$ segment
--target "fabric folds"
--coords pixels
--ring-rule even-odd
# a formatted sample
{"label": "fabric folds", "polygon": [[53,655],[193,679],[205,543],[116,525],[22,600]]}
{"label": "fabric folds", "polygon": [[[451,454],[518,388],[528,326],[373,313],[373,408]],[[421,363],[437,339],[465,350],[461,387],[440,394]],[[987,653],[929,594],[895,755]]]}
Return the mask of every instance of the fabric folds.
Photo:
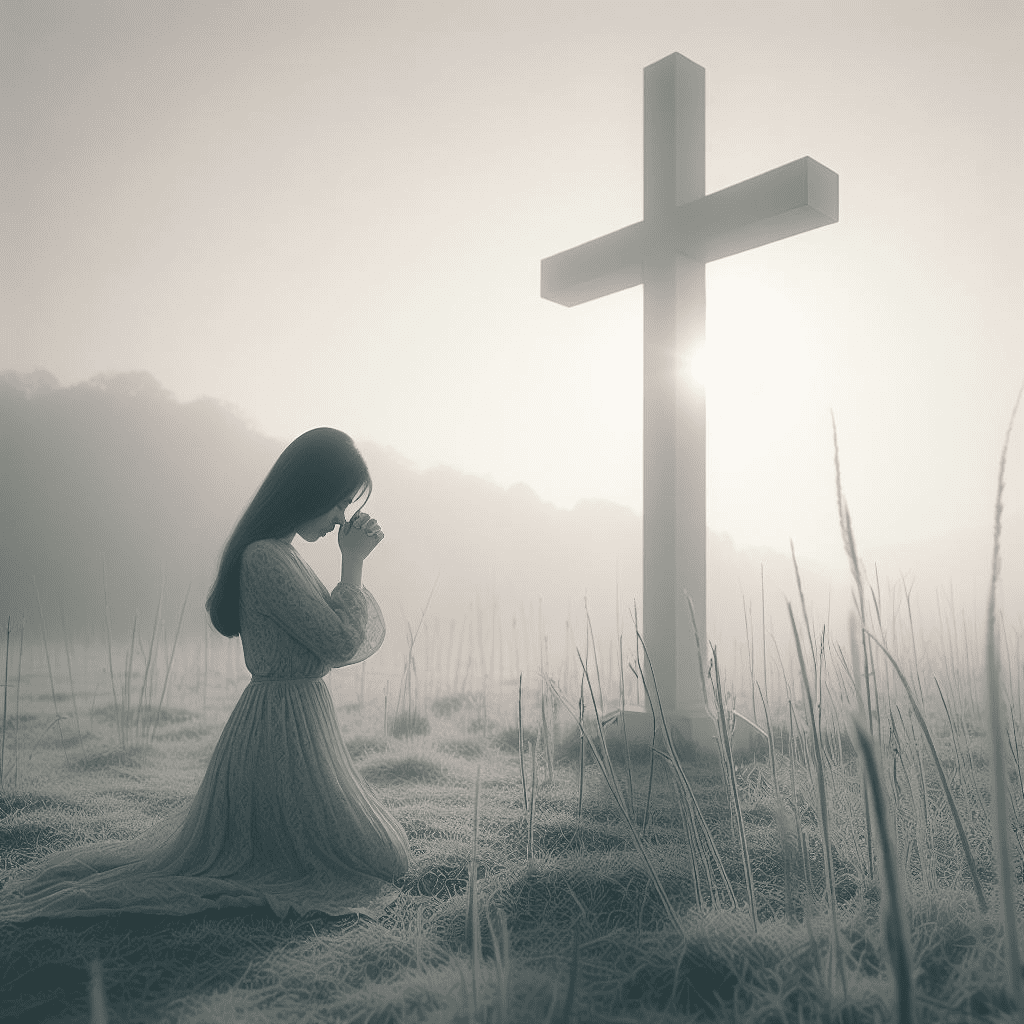
{"label": "fabric folds", "polygon": [[[46,918],[86,917],[124,913],[186,915],[213,909],[268,907],[281,918],[290,913],[377,916],[400,892],[392,883],[409,869],[410,849],[404,829],[360,776],[342,740],[331,696],[322,677],[309,677],[308,664],[321,665],[325,650],[338,662],[376,651],[385,633],[378,606],[368,591],[338,586],[330,596],[322,585],[305,577],[288,552],[270,551],[272,573],[293,572],[285,594],[275,591],[258,572],[259,559],[252,559],[242,580],[249,589],[243,607],[242,642],[253,675],[224,727],[196,796],[135,840],[104,841],[57,852],[14,872],[0,891],[0,923]],[[295,626],[304,609],[331,616],[338,604],[344,611],[314,636],[307,622],[301,623],[309,644],[275,645],[273,630]],[[246,606],[263,612],[246,622]],[[281,654],[297,650],[290,662]],[[265,632],[253,643],[257,626]],[[261,659],[261,648],[274,655]]]}

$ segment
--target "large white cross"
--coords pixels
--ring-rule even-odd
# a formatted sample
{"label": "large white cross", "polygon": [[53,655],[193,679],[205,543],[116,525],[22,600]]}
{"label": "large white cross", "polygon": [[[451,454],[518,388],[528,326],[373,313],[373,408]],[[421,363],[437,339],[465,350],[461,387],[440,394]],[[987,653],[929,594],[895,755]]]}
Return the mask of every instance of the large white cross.
{"label": "large white cross", "polygon": [[[646,669],[656,677],[664,709],[700,742],[708,723],[700,669],[706,658],[706,433],[704,387],[681,372],[705,340],[705,263],[838,221],[838,175],[808,156],[710,195],[705,195],[705,69],[675,52],[644,69],[644,220],[541,261],[541,295],[568,307],[640,284],[644,285],[643,402],[643,634],[649,657]],[[701,643],[697,650],[685,595],[693,600]]]}

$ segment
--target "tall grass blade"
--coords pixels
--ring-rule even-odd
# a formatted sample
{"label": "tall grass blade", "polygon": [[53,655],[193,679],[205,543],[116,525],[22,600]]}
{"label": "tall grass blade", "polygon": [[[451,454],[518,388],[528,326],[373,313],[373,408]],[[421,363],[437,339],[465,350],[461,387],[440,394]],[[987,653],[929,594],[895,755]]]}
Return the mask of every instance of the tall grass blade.
{"label": "tall grass blade", "polygon": [[[851,610],[848,621],[849,638],[851,658],[851,677],[858,704],[863,712],[864,704],[857,686],[860,676],[861,653],[858,642],[863,642],[863,633],[859,631],[854,613]],[[869,878],[874,880],[873,826],[868,797],[867,783],[862,774],[862,795],[865,818],[867,849],[867,862]],[[869,730],[872,723],[869,718]]]}
{"label": "tall grass blade", "polygon": [[525,772],[524,752],[523,721],[522,692],[522,674],[521,671],[519,675],[518,696],[518,748],[521,772],[521,777],[524,801],[524,813],[529,813],[529,804]]}
{"label": "tall grass blade", "polygon": [[[679,806],[690,852],[691,875],[696,905],[704,906],[699,870],[703,868],[707,878],[709,895],[712,903],[718,902],[713,886],[713,870],[707,853],[699,841],[700,831],[694,814],[695,802],[689,799],[678,777],[682,772],[681,767],[673,776],[674,788]],[[649,690],[641,668],[639,675],[648,706],[652,713],[652,728],[650,774],[641,837],[645,837],[649,816],[653,784],[654,757],[656,753],[672,764],[669,755],[657,748],[657,718],[654,711],[655,701]],[[637,666],[640,661],[638,652]]]}
{"label": "tall grass blade", "polygon": [[[630,815],[607,754],[607,748],[603,734],[603,726],[589,679],[589,675],[585,670],[584,680],[590,691],[595,707],[595,715],[601,746],[599,750],[580,722],[581,741],[589,745],[594,759],[603,776],[619,812],[630,834],[633,844],[644,863],[647,874],[673,927],[683,935],[683,925],[651,860],[646,847]],[[565,702],[565,698],[552,687],[557,699]]]}
{"label": "tall grass blade", "polygon": [[532,863],[533,855],[534,820],[535,802],[536,798],[537,758],[536,744],[531,742],[531,758],[532,762],[531,781],[531,789],[529,811],[528,838],[527,849],[528,863]]}
{"label": "tall grass blade", "polygon": [[138,621],[138,610],[136,609],[133,619],[132,629],[126,663],[118,727],[122,749],[127,749],[129,736],[130,724],[132,684]]}
{"label": "tall grass blade", "polygon": [[[409,675],[409,710],[412,711],[412,691],[411,687],[412,683],[413,659],[413,648],[424,620],[440,577],[440,570],[436,577],[430,592],[422,610],[420,618],[415,631],[410,637],[409,644],[409,653],[406,670]],[[400,697],[400,708],[401,706],[401,695]]]}
{"label": "tall grass blade", "polygon": [[40,616],[40,622],[44,648],[57,726],[65,759],[68,767],[71,766],[62,728],[60,724],[63,717],[59,711],[48,645],[44,618],[39,590],[34,576],[33,582],[37,599],[37,605]]}
{"label": "tall grass blade", "polygon": [[[856,547],[850,512],[842,490],[841,481],[837,429],[833,413],[832,420],[834,451],[834,460],[839,518],[844,549],[848,557],[857,592],[857,604],[862,626],[866,626],[863,576]],[[872,707],[868,652],[865,639],[862,635],[861,640],[868,722],[874,736],[875,725],[872,716]],[[878,722],[878,735],[881,735],[880,716]]]}
{"label": "tall grass blade", "polygon": [[599,703],[596,705],[599,713],[604,710],[605,706],[600,678],[600,670],[597,644],[593,634],[592,624],[587,605],[586,598],[584,598],[585,624],[588,639],[587,641],[593,648],[595,654],[594,671],[594,676],[597,682],[598,698]]}
{"label": "tall grass blade", "polygon": [[89,967],[90,977],[90,1024],[108,1024],[109,1018],[101,961],[97,958],[92,960]]}
{"label": "tall grass blade", "polygon": [[546,709],[547,701],[546,689],[541,690],[541,721],[542,733],[545,755],[545,783],[550,784],[554,779],[554,769],[551,730],[548,723],[548,718]]}
{"label": "tall grass blade", "polygon": [[[638,612],[634,602],[633,616],[636,658],[636,669],[631,665],[632,670],[642,686],[647,706],[651,713],[652,719],[652,732],[650,752],[649,777],[641,834],[646,836],[652,796],[655,753],[657,746],[658,724],[654,700],[648,689],[643,673],[641,657],[641,639],[638,626]],[[688,816],[684,814],[684,822]],[[695,893],[699,892],[695,885]]]}
{"label": "tall grass blade", "polygon": [[772,775],[773,789],[776,811],[784,878],[785,908],[787,922],[792,926],[793,920],[793,907],[789,841],[788,836],[788,827],[784,824],[783,803],[778,778],[774,739],[770,716],[764,691],[758,683],[757,691],[761,701],[765,719],[765,729],[768,741],[770,769]]}
{"label": "tall grass blade", "polygon": [[105,556],[101,556],[101,564],[103,581],[104,601],[104,617],[106,633],[108,656],[108,664],[112,688],[114,707],[114,717],[119,729],[119,738],[123,747],[123,738],[120,734],[120,722],[121,716],[114,673],[112,653],[112,637],[111,633],[109,601],[105,567]]}
{"label": "tall grass blade", "polygon": [[9,673],[9,661],[11,626],[11,617],[9,616],[7,622],[5,656],[3,715],[2,732],[0,736],[0,788],[2,788],[5,763],[6,740]]}
{"label": "tall grass blade", "polygon": [[[712,834],[701,811],[694,792],[684,771],[668,726],[656,679],[652,676],[653,697],[652,706],[656,700],[668,751],[656,750],[671,766],[677,779],[685,792],[698,838],[697,846],[706,851],[706,855],[713,858],[732,908],[738,910],[738,902]],[[650,664],[645,643],[639,632],[637,624],[633,623],[638,640],[648,664]],[[652,694],[646,683],[645,678],[641,667],[641,677],[648,700],[652,701]],[[698,652],[698,665],[701,659]],[[713,899],[717,898],[713,892]]]}
{"label": "tall grass blade", "polygon": [[966,833],[943,768],[922,713],[907,679],[895,659],[882,642],[866,629],[865,634],[876,645],[892,666],[906,693],[912,710],[922,731],[940,780],[946,800],[954,820],[960,842],[971,876],[980,910],[986,914],[988,908],[977,867],[967,839]]}
{"label": "tall grass blade", "polygon": [[812,659],[815,682],[815,693],[817,697],[818,717],[818,727],[820,733],[821,727],[820,709],[821,703],[820,678],[817,658],[815,651],[814,639],[811,628],[797,560],[795,554],[795,547],[791,538],[790,543],[791,555],[797,587],[802,616],[808,639],[808,646]]}
{"label": "tall grass blade", "polygon": [[162,710],[178,641],[191,588],[191,583],[189,583],[181,608],[171,651],[169,656],[160,696],[149,738],[150,744],[154,741]]}
{"label": "tall grass blade", "polygon": [[25,619],[23,614],[19,636],[19,648],[18,667],[15,692],[15,707],[14,711],[15,717],[14,744],[15,753],[14,758],[15,765],[14,770],[14,789],[17,790],[20,747],[20,696]]}
{"label": "tall grass blade", "polygon": [[826,867],[826,878],[830,915],[832,923],[835,960],[843,987],[844,999],[848,999],[848,991],[839,933],[835,875],[829,832],[829,813],[825,783],[823,756],[813,709],[812,696],[798,631],[790,602],[787,599],[787,608],[794,637],[807,707],[807,716],[811,728],[818,799],[819,819],[822,833],[823,857]]}
{"label": "tall grass blade", "polygon": [[142,717],[144,708],[144,698],[149,700],[150,707],[153,700],[148,692],[151,670],[153,666],[153,660],[165,586],[163,579],[155,613],[149,648],[146,658],[144,673],[136,710],[134,725],[136,744],[141,740]]}
{"label": "tall grass blade", "polygon": [[574,929],[573,951],[569,975],[567,992],[560,1020],[562,1024],[570,1024],[575,999],[579,967],[579,952],[580,940],[578,924]]}
{"label": "tall grass blade", "polygon": [[986,620],[985,672],[987,686],[989,729],[991,749],[992,829],[1000,886],[1001,906],[1004,926],[1005,968],[1007,975],[1007,990],[1013,1000],[1016,1014],[1024,1015],[1020,951],[1016,917],[1015,873],[1011,852],[1006,769],[1001,720],[1001,695],[999,679],[999,656],[996,638],[996,592],[1000,569],[1000,544],[1006,459],[1014,420],[1024,394],[1022,385],[1012,411],[1000,458],[994,519],[992,566]]}
{"label": "tall grass blade", "polygon": [[748,893],[749,909],[754,933],[756,934],[758,925],[756,897],[749,852],[737,785],[735,769],[725,712],[721,683],[719,674],[716,648],[712,644],[712,657],[714,672],[714,694],[716,698],[719,716],[719,724],[725,759],[728,770],[728,778],[733,806],[737,819],[745,881]]}
{"label": "tall grass blade", "polygon": [[73,678],[69,641],[65,615],[61,598],[58,590],[57,597],[58,609],[60,614],[69,681],[69,686],[76,729],[79,741],[79,749],[81,750],[84,742],[81,734],[79,714],[77,708],[77,703]]}
{"label": "tall grass blade", "polygon": [[485,907],[486,920],[492,939],[492,944],[495,961],[495,972],[497,980],[497,1003],[495,1007],[495,1024],[506,1024],[509,1016],[508,1002],[510,973],[509,936],[506,915],[500,907],[494,908],[494,916],[488,903]]}
{"label": "tall grass blade", "polygon": [[[625,765],[627,776],[627,783],[630,812],[635,821],[636,814],[635,801],[631,764],[631,759],[628,736],[628,730],[626,726],[623,660],[622,647],[622,636],[619,632],[619,694],[620,720],[623,743]],[[615,616],[618,618],[618,608]]]}
{"label": "tall grass blade", "polygon": [[476,776],[474,802],[473,836],[469,869],[466,933],[471,956],[472,979],[471,992],[471,1020],[476,1021],[479,1002],[480,976],[482,954],[476,878],[477,872],[480,793],[480,781],[481,769],[478,764]]}
{"label": "tall grass blade", "polygon": [[[579,703],[578,708],[578,725],[580,732],[579,779],[579,787],[577,817],[577,821],[581,821],[584,780],[584,764],[585,742],[584,719],[584,679],[581,678]],[[553,690],[557,698],[561,695]]]}
{"label": "tall grass blade", "polygon": [[[768,687],[767,670],[766,643],[765,589],[764,588],[764,567],[762,562],[760,569],[761,582],[762,628],[762,674],[765,690],[766,692]],[[766,712],[767,714],[767,705],[765,705]]]}
{"label": "tall grass blade", "polygon": [[871,795],[877,823],[886,889],[885,925],[884,930],[886,945],[893,972],[897,1021],[901,1024],[915,1024],[914,974],[909,929],[904,910],[905,903],[892,826],[888,815],[886,798],[876,758],[874,743],[859,718],[854,718],[853,725],[861,756],[864,775]]}
{"label": "tall grass blade", "polygon": [[653,786],[654,763],[658,728],[657,723],[657,716],[655,712],[654,703],[647,690],[646,684],[643,680],[641,671],[641,679],[652,717],[652,731],[648,786],[645,803],[642,830],[642,834],[646,835],[650,814]]}

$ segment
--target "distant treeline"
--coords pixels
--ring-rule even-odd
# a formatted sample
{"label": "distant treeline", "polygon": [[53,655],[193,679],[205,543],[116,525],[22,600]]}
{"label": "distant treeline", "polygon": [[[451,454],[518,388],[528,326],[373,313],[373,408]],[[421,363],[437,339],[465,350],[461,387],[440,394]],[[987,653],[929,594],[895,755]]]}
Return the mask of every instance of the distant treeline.
{"label": "distant treeline", "polygon": [[92,635],[104,622],[104,566],[112,625],[122,631],[137,608],[144,621],[152,618],[163,580],[166,602],[180,604],[190,583],[196,604],[202,604],[220,548],[238,512],[276,453],[277,444],[251,431],[236,413],[211,398],[180,404],[146,372],[97,378],[64,388],[48,373],[0,376],[0,612],[37,622],[39,599],[46,614],[58,615],[58,602],[75,636]]}
{"label": "distant treeline", "polygon": [[[115,640],[124,641],[136,612],[148,631],[163,591],[163,617],[174,622],[188,587],[191,594],[183,632],[193,638],[203,631],[202,608],[225,540],[244,507],[288,439],[273,440],[254,431],[234,409],[210,398],[180,403],[146,372],[104,376],[64,388],[45,371],[23,376],[9,372],[0,377],[0,616],[27,621],[27,636],[39,637],[39,602],[47,625],[56,630],[62,614],[76,640],[99,640],[105,636],[105,599]],[[631,510],[603,502],[584,502],[571,512],[544,503],[525,485],[505,488],[445,467],[419,472],[394,451],[358,441],[375,479],[370,509],[386,529],[387,539],[368,564],[364,579],[385,606],[392,654],[404,647],[429,600],[430,632],[483,658],[510,666],[538,656],[545,630],[562,659],[567,619],[581,619],[584,597],[599,635],[610,640],[618,581],[622,626],[628,631],[627,611],[640,589],[640,520]],[[296,544],[329,585],[338,579],[338,551],[331,539],[313,545]]]}
{"label": "distant treeline", "polygon": [[[40,602],[47,627],[59,631],[62,613],[76,641],[105,641],[104,574],[113,642],[122,648],[137,611],[141,628],[150,631],[162,587],[163,617],[172,631],[187,588],[191,588],[183,632],[194,639],[204,631],[203,605],[227,534],[288,439],[271,439],[252,429],[237,410],[209,397],[182,404],[146,372],[104,376],[65,388],[45,371],[23,376],[0,373],[0,628],[25,618],[27,642],[40,639]],[[641,520],[632,510],[604,501],[581,502],[572,510],[557,509],[522,484],[507,488],[443,466],[420,472],[393,450],[361,441],[341,410],[335,426],[352,432],[370,467],[375,487],[368,507],[385,528],[386,540],[367,563],[365,581],[383,605],[390,633],[379,663],[400,661],[425,607],[428,613],[416,647],[419,667],[473,662],[496,674],[545,667],[556,672],[583,647],[588,613],[603,663],[617,665],[617,637],[622,633],[627,663],[633,647],[632,609],[641,605]],[[768,550],[737,552],[726,535],[708,535],[708,626],[726,664],[749,665],[748,637],[761,663],[761,580],[764,570],[769,660],[792,646],[784,598],[797,599],[790,557]],[[922,547],[936,573],[921,576],[915,596],[933,610],[939,599],[936,587],[959,582],[973,565],[985,576],[987,538],[981,533],[978,550],[964,545]],[[845,637],[850,588],[849,576],[831,579],[808,562],[800,568],[813,619],[837,637]],[[339,556],[332,538],[314,545],[296,544],[329,586],[338,580]],[[882,564],[883,604],[899,595],[885,583],[887,570],[896,580],[912,554],[898,564]],[[1014,542],[1019,552],[1019,531],[1009,528],[1005,537],[1012,574]]]}

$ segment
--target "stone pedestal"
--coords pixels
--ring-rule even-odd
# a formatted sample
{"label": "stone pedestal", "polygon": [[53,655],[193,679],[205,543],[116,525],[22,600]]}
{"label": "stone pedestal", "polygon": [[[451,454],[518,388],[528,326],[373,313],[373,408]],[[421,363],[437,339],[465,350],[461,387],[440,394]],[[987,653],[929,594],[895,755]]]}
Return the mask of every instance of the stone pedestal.
{"label": "stone pedestal", "polygon": [[[607,738],[620,737],[622,733],[621,719],[625,721],[627,741],[632,751],[647,751],[651,745],[653,720],[650,711],[635,705],[628,705],[623,709],[616,709],[604,713],[601,717]],[[686,742],[691,743],[703,753],[716,752],[719,739],[718,721],[702,710],[685,713],[665,713],[668,724]],[[734,758],[748,755],[757,749],[757,743],[766,741],[765,734],[740,714],[730,715],[732,730],[730,740]],[[663,725],[659,715],[658,726],[659,747],[662,747]]]}

